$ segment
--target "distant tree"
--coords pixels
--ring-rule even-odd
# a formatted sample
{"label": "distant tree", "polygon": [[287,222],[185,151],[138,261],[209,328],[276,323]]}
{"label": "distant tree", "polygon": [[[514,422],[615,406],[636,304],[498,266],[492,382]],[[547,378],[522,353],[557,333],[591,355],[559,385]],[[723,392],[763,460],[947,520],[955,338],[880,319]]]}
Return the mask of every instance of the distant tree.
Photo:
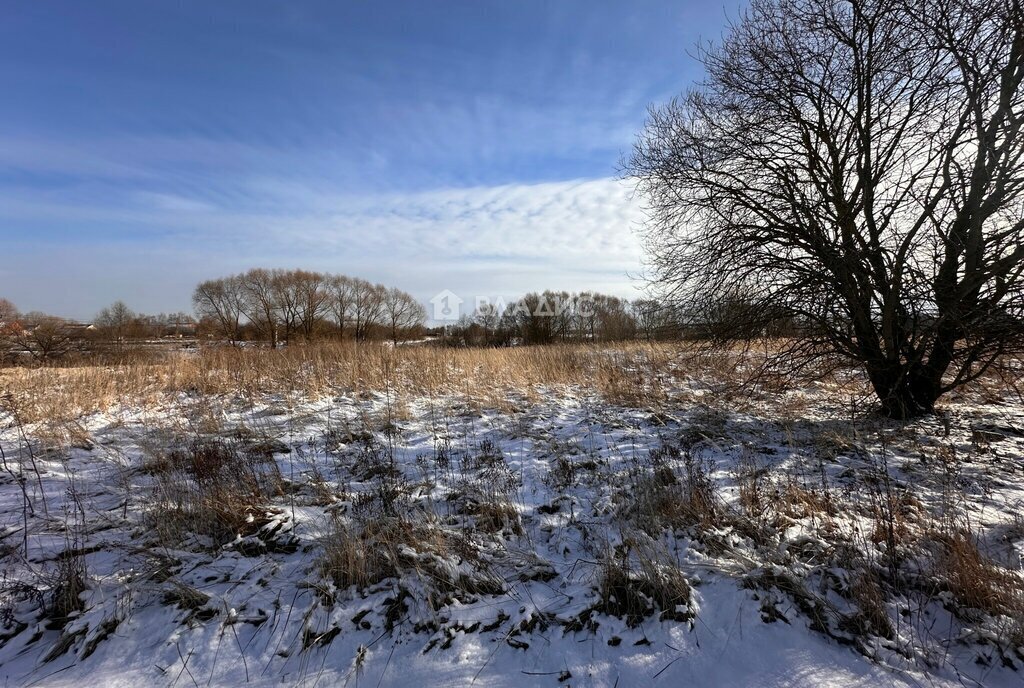
{"label": "distant tree", "polygon": [[516,332],[523,344],[550,344],[555,340],[550,315],[553,311],[542,294],[534,292],[525,295],[507,308],[505,322],[506,326]]}
{"label": "distant tree", "polygon": [[653,111],[628,166],[652,212],[644,237],[657,286],[700,316],[728,314],[728,301],[741,292],[748,301],[731,313],[747,322],[721,328],[725,335],[773,326],[780,318],[801,323],[804,333],[770,363],[791,371],[806,361],[843,359],[863,366],[886,415],[902,419],[930,412],[940,395],[984,373],[1004,354],[1024,348],[1024,11],[1020,0],[754,0],[720,46],[700,53],[707,77],[685,97]]}
{"label": "distant tree", "polygon": [[199,318],[214,324],[216,332],[234,345],[239,342],[241,337],[242,297],[240,280],[236,277],[230,277],[204,281],[197,286],[193,294],[193,306]]}
{"label": "distant tree", "polygon": [[18,310],[10,300],[4,298],[0,298],[0,327],[11,324],[18,319],[19,314]]}
{"label": "distant tree", "polygon": [[391,288],[384,291],[383,296],[383,314],[390,331],[390,335],[393,343],[397,343],[400,335],[422,325],[426,319],[426,309],[413,296],[397,288]]}
{"label": "distant tree", "polygon": [[607,342],[631,339],[636,336],[636,322],[633,314],[629,309],[629,302],[618,297],[597,293],[585,292],[576,297],[575,310],[579,326],[578,339],[595,342]]}
{"label": "distant tree", "polygon": [[118,300],[108,307],[103,308],[96,316],[94,324],[101,334],[113,341],[118,349],[122,348],[125,340],[136,321],[137,315],[122,301]]}
{"label": "distant tree", "polygon": [[483,343],[493,346],[501,344],[503,339],[500,328],[502,311],[497,304],[491,303],[482,303],[477,308],[473,317],[473,321],[480,329],[482,333]]}
{"label": "distant tree", "polygon": [[551,334],[551,341],[569,341],[573,339],[576,333],[575,325],[578,314],[578,299],[576,295],[563,291],[557,292],[545,291],[541,296],[538,315],[548,320]]}
{"label": "distant tree", "polygon": [[162,313],[152,318],[153,335],[158,336],[181,336],[185,334],[189,334],[195,331],[196,323],[195,318],[188,313],[180,312]]}
{"label": "distant tree", "polygon": [[331,276],[328,282],[328,308],[337,327],[339,339],[344,339],[346,328],[353,302],[354,285],[352,279],[343,275]]}
{"label": "distant tree", "polygon": [[6,299],[0,298],[0,363],[14,362],[16,355],[17,346],[14,336],[21,326],[18,320],[20,314],[12,302]]}
{"label": "distant tree", "polygon": [[641,299],[636,301],[632,305],[632,310],[637,327],[637,332],[639,337],[648,341],[652,341],[657,339],[661,323],[660,313],[662,310],[662,306],[657,300],[649,299]]}
{"label": "distant tree", "polygon": [[300,326],[300,314],[302,297],[297,271],[275,270],[271,272],[271,287],[274,305],[273,312],[280,334],[286,342],[291,341],[293,333],[298,331]]}
{"label": "distant tree", "polygon": [[360,341],[367,339],[375,326],[379,326],[382,321],[386,288],[379,284],[374,284],[362,279],[353,279],[351,284],[352,290],[351,312],[355,338]]}
{"label": "distant tree", "polygon": [[196,312],[206,328],[212,325],[215,331],[235,342],[247,331],[269,342],[273,348],[298,336],[310,342],[329,331],[331,320],[340,339],[350,335],[359,341],[377,337],[400,338],[425,320],[425,310],[409,294],[361,279],[309,271],[256,268],[235,276],[202,282],[192,296]]}
{"label": "distant tree", "polygon": [[552,317],[554,313],[553,305],[546,298],[547,291],[543,294],[534,291],[525,295],[507,307],[504,318],[504,325],[516,333],[518,339],[525,344],[549,344],[555,340]]}
{"label": "distant tree", "polygon": [[25,315],[20,327],[15,330],[12,335],[13,342],[17,349],[39,362],[57,359],[81,347],[79,334],[64,319],[40,313],[30,313]]}
{"label": "distant tree", "polygon": [[450,346],[463,347],[487,345],[487,341],[484,328],[472,317],[464,312],[454,324],[447,327],[445,341]]}
{"label": "distant tree", "polygon": [[299,327],[306,341],[312,340],[319,325],[330,310],[332,294],[330,287],[332,278],[322,273],[299,270],[292,273],[292,278],[296,295],[298,322]]}
{"label": "distant tree", "polygon": [[270,344],[271,348],[277,348],[280,338],[281,325],[286,308],[283,304],[282,294],[284,290],[279,277],[274,271],[257,268],[248,271],[238,276],[240,309],[247,319]]}

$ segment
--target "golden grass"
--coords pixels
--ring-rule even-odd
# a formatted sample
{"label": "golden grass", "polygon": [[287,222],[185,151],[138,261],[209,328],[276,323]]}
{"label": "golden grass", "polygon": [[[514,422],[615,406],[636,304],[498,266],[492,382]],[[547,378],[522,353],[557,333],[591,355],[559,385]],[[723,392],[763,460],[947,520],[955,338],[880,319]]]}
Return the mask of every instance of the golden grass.
{"label": "golden grass", "polygon": [[993,615],[1006,615],[1018,620],[1024,617],[1024,579],[1018,573],[1000,566],[980,551],[975,537],[969,533],[961,531],[950,536],[940,537],[939,541],[943,548],[939,558],[938,572],[946,581],[961,608],[980,610]]}
{"label": "golden grass", "polygon": [[[316,344],[273,350],[260,348],[206,347],[195,353],[177,353],[161,359],[138,357],[117,363],[29,368],[0,368],[0,407],[0,411],[16,408],[22,422],[50,421],[63,423],[116,406],[146,408],[176,394],[256,400],[268,393],[298,393],[310,398],[331,394],[389,393],[397,409],[405,396],[454,394],[478,405],[509,411],[570,385],[597,393],[613,404],[658,409],[685,393],[685,379],[698,379],[707,384],[717,402],[739,412],[784,399],[776,410],[782,415],[800,413],[799,405],[808,403],[806,395],[791,395],[763,383],[754,387],[742,384],[759,357],[769,355],[782,345],[771,341],[759,349],[737,349],[709,354],[699,344],[630,342],[603,346],[580,344],[502,348],[451,348],[346,342]],[[853,368],[838,374],[823,374],[816,380],[838,398],[871,395],[862,375]],[[986,378],[955,396],[977,395],[982,387],[990,396],[998,386],[1004,395],[1018,388],[1018,376],[1009,381],[1003,377],[997,380]]]}
{"label": "golden grass", "polygon": [[[427,604],[436,609],[446,603],[451,593],[486,594],[501,594],[506,588],[504,580],[493,571],[466,533],[443,528],[425,512],[409,518],[376,515],[362,524],[354,525],[336,522],[323,541],[324,554],[319,563],[321,573],[332,580],[340,590],[354,585],[359,588],[370,586],[389,578],[400,578],[408,574],[422,581]],[[468,567],[459,569],[459,563],[469,563]]]}
{"label": "golden grass", "polygon": [[597,391],[616,403],[631,405],[656,403],[664,397],[665,380],[671,377],[682,350],[678,345],[630,343],[611,349],[585,345],[575,345],[489,349],[462,349],[408,346],[395,348],[378,344],[337,343],[302,346],[278,350],[258,349],[208,348],[191,355],[179,355],[163,361],[72,367],[13,368],[0,370],[0,391],[11,394],[23,421],[69,420],[121,404],[135,406],[155,404],[168,395],[184,393],[208,397],[221,395],[255,399],[267,393],[296,392],[312,397],[334,393],[461,394],[472,400],[500,408],[514,403],[513,396],[534,398],[558,386],[576,385]]}

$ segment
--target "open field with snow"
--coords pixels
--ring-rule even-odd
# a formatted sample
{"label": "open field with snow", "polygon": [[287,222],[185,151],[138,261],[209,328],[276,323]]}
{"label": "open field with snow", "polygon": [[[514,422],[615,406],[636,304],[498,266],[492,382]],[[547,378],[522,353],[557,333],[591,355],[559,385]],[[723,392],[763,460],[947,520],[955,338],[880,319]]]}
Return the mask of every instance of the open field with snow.
{"label": "open field with snow", "polygon": [[853,371],[834,372],[813,385],[738,391],[742,356],[698,360],[671,346],[628,345],[613,350],[582,346],[488,350],[330,346],[276,352],[215,350],[162,363],[103,367],[0,370],[0,680],[5,685],[479,685],[483,686],[866,685],[1022,685],[1024,670],[1024,409],[1014,380],[987,379],[944,400],[942,414],[902,425],[870,415],[870,394]]}

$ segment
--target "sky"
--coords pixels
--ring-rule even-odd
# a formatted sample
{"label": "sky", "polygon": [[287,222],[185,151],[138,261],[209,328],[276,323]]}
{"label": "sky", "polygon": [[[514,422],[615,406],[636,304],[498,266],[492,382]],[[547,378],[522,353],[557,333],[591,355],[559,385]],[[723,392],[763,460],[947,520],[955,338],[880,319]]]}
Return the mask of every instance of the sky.
{"label": "sky", "polygon": [[0,293],[21,308],[86,320],[116,298],[143,312],[191,310],[191,291],[199,281],[257,267],[301,268],[342,273],[405,289],[425,302],[446,288],[465,299],[511,297],[533,289],[597,290],[633,298],[642,286],[643,260],[637,235],[644,209],[620,171],[651,104],[663,103],[702,77],[692,53],[700,41],[716,40],[738,11],[738,0],[362,1],[163,0],[0,0]]}

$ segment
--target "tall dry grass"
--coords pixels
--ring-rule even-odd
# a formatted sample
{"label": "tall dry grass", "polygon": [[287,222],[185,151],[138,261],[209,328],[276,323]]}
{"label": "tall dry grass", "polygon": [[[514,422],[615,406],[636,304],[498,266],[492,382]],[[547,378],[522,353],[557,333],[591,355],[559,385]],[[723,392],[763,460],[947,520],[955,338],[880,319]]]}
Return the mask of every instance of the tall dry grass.
{"label": "tall dry grass", "polygon": [[629,343],[610,348],[586,345],[571,345],[490,349],[461,349],[370,344],[334,343],[273,350],[218,347],[156,361],[137,361],[118,364],[69,367],[9,368],[0,370],[0,392],[14,396],[23,422],[70,420],[120,404],[136,406],[156,403],[167,396],[182,393],[206,396],[230,395],[255,398],[267,393],[298,392],[312,397],[338,393],[387,392],[398,394],[456,394],[500,408],[510,403],[510,396],[535,397],[557,386],[574,385],[597,391],[613,402],[629,405],[658,403],[665,395],[666,381],[673,379],[684,352],[680,345]]}
{"label": "tall dry grass", "polygon": [[[504,348],[447,348],[369,343],[324,343],[280,349],[212,347],[162,358],[134,357],[116,363],[28,368],[0,368],[0,399],[12,399],[22,422],[50,421],[64,423],[118,405],[144,408],[176,394],[256,400],[267,393],[298,393],[313,398],[327,394],[385,392],[394,396],[454,394],[481,405],[505,411],[568,386],[594,391],[613,404],[657,409],[682,394],[695,379],[714,392],[712,401],[735,411],[773,409],[786,416],[799,416],[811,397],[791,394],[807,380],[790,380],[784,385],[768,375],[751,379],[751,371],[784,345],[770,339],[762,345],[712,352],[699,345],[682,342],[631,342],[608,345],[573,344]],[[1024,400],[1024,363],[1010,358],[1004,366],[948,396],[948,401],[991,401],[995,399]],[[834,362],[804,370],[816,387],[828,386],[832,399],[860,398],[859,406],[870,406],[875,400],[859,368],[837,368]],[[706,395],[698,403],[710,403]]]}

